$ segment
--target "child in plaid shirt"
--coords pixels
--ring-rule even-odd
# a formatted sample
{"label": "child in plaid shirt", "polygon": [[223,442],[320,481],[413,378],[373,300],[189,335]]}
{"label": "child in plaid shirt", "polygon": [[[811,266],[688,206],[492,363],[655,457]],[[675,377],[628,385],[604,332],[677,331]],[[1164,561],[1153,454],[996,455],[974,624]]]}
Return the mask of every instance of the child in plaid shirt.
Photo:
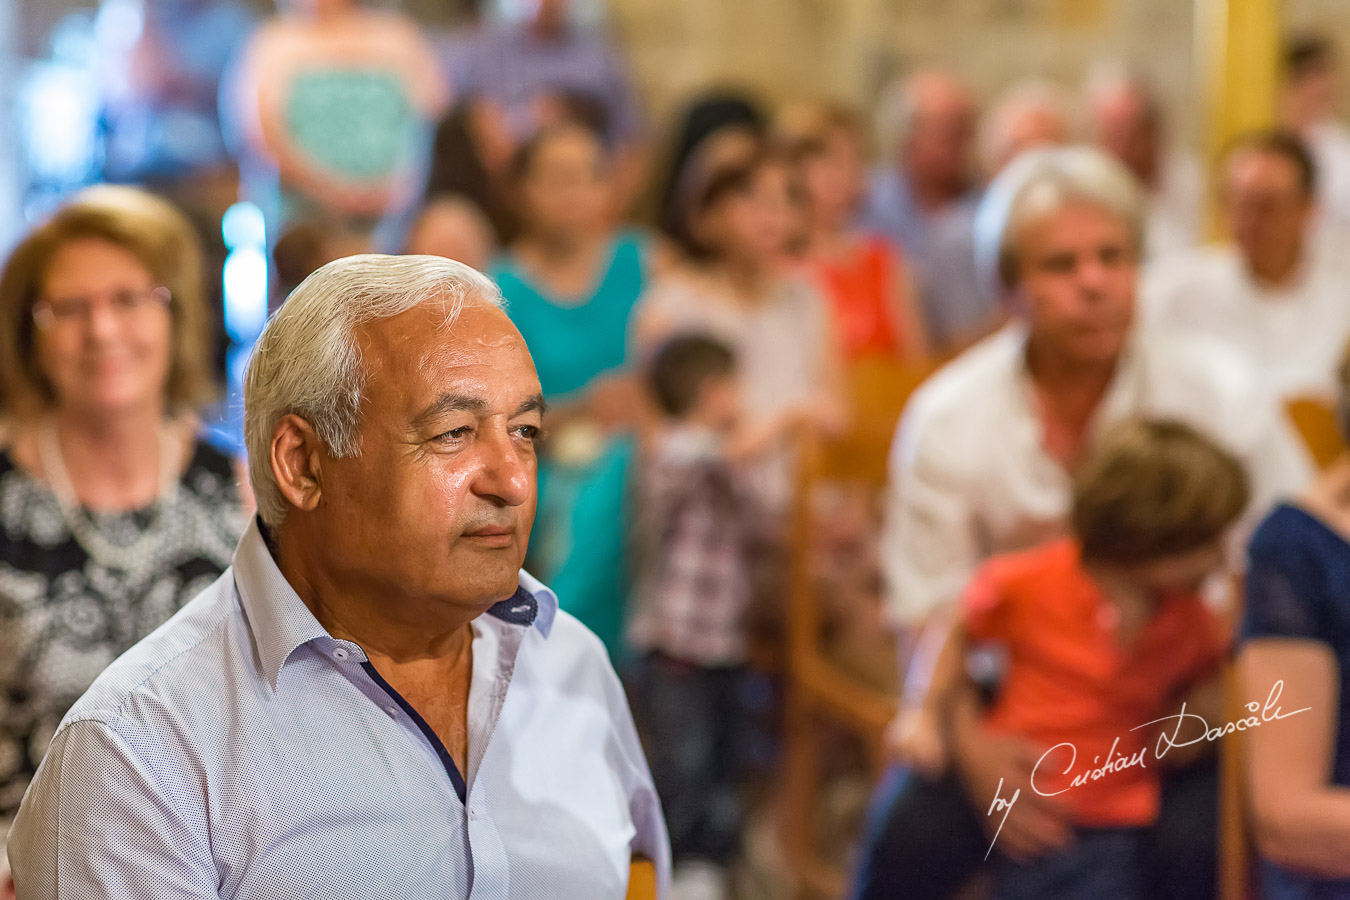
{"label": "child in plaid shirt", "polygon": [[649,389],[664,418],[645,457],[637,516],[640,546],[629,640],[643,656],[637,666],[635,713],[648,744],[648,758],[669,826],[677,878],[697,874],[716,896],[737,846],[742,814],[736,786],[737,736],[744,714],[737,701],[747,655],[746,618],[757,591],[756,564],[772,527],[737,459],[742,458],[741,413],[733,352],[724,345],[703,336],[675,337],[658,352],[648,372]]}

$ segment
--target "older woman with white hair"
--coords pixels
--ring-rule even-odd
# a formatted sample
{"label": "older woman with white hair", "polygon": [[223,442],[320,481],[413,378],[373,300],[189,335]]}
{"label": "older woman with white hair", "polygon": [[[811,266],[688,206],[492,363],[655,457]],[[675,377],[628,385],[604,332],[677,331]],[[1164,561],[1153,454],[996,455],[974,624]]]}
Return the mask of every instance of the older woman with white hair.
{"label": "older woman with white hair", "polygon": [[[997,843],[1007,853],[1035,856],[1072,839],[1062,808],[1031,790],[1027,779],[1043,749],[983,731],[969,703],[955,710],[933,708],[928,683],[932,662],[922,637],[938,631],[979,562],[995,554],[1032,547],[1064,533],[1070,500],[1070,470],[1102,428],[1129,416],[1180,419],[1215,439],[1241,459],[1253,483],[1251,517],[1261,514],[1277,497],[1300,490],[1311,475],[1306,456],[1252,370],[1217,347],[1143,332],[1133,324],[1143,213],[1135,181],[1120,165],[1096,150],[1068,147],[1025,154],[994,181],[981,209],[979,237],[984,277],[1017,314],[1013,323],[952,361],[915,395],[899,425],[893,451],[881,549],[891,617],[905,647],[919,646],[907,682],[907,696],[887,741],[903,765],[881,793],[859,880],[858,897],[882,897],[893,884],[905,883],[908,897],[947,897],[978,867],[998,822],[971,809],[966,795],[983,811],[1004,779],[1001,797],[1022,788],[1016,812],[1007,817]],[[1153,897],[1203,898],[1213,893],[1215,783],[1211,766],[1175,774],[1165,781],[1162,813],[1153,833],[1158,855]],[[922,746],[914,736],[933,732],[934,721],[948,738],[941,747]]]}
{"label": "older woman with white hair", "polygon": [[188,222],[165,202],[132,188],[101,187],[77,196],[30,232],[10,254],[0,278],[0,398],[9,428],[0,461],[0,826],[15,813],[53,733],[69,707],[108,664],[223,572],[245,520],[232,460],[195,438],[193,413],[212,393],[200,253]]}
{"label": "older woman with white hair", "polygon": [[259,515],[238,543],[230,569],[163,628],[114,663],[64,719],[16,820],[9,850],[21,898],[140,896],[261,900],[285,896],[512,898],[623,896],[634,856],[652,858],[664,890],[670,855],[659,802],[618,680],[598,639],[562,610],[554,593],[521,569],[535,513],[536,455],[544,410],[540,382],[525,343],[503,311],[497,287],[472,268],[434,256],[366,256],[330,262],[303,282],[268,324],[254,351],[245,384],[245,430]]}

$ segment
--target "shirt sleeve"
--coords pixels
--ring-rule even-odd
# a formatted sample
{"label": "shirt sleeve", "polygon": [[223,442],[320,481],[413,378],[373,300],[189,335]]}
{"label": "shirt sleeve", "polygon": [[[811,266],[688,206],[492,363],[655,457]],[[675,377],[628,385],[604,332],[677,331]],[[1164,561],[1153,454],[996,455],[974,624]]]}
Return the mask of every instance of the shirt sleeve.
{"label": "shirt sleeve", "polygon": [[894,625],[915,624],[935,610],[955,602],[981,559],[968,489],[949,455],[954,442],[946,441],[913,408],[902,419],[892,448],[881,539],[882,566],[887,588],[888,613]]}
{"label": "shirt sleeve", "polygon": [[624,691],[613,669],[609,668],[607,675],[608,696],[617,739],[627,763],[626,785],[629,799],[629,809],[635,831],[631,846],[632,857],[640,856],[651,860],[656,868],[659,898],[670,898],[671,849],[663,812]]}
{"label": "shirt sleeve", "polygon": [[112,727],[97,721],[78,721],[67,726],[54,740],[16,820],[8,848],[17,894],[25,900],[92,900],[111,897],[120,900],[182,900],[218,897],[218,877],[205,835],[190,826],[182,811],[186,804],[173,793]]}
{"label": "shirt sleeve", "polygon": [[1258,534],[1249,551],[1248,570],[1245,577],[1245,603],[1241,634],[1242,640],[1267,637],[1280,637],[1329,643],[1329,631],[1310,579],[1299,579],[1292,574],[1297,568],[1287,563],[1289,552],[1297,554],[1297,549],[1272,546]]}

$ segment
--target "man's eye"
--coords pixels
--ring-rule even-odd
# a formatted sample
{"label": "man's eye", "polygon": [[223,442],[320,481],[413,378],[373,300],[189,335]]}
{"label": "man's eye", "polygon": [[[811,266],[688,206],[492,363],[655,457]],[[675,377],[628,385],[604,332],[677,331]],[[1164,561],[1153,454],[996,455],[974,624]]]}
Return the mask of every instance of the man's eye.
{"label": "man's eye", "polygon": [[469,436],[472,432],[472,427],[468,426],[463,426],[458,428],[448,431],[436,436],[434,440],[442,442],[451,442],[461,440]]}
{"label": "man's eye", "polygon": [[542,434],[542,429],[536,426],[528,425],[517,427],[516,433],[522,437],[532,441],[539,439]]}

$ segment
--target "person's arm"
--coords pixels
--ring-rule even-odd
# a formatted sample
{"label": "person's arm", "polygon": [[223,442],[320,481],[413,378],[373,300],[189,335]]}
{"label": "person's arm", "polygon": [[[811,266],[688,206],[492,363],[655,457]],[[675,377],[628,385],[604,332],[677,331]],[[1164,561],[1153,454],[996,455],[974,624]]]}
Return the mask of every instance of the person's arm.
{"label": "person's arm", "polygon": [[884,498],[884,518],[881,539],[881,562],[886,585],[889,620],[898,628],[919,626],[935,611],[955,603],[982,558],[974,507],[977,491],[961,454],[968,450],[961,439],[930,413],[927,390],[921,388],[909,405],[898,426],[890,457],[890,471]]}
{"label": "person's arm", "polygon": [[698,301],[695,292],[684,283],[685,275],[677,271],[669,274],[666,278],[655,280],[640,299],[634,311],[630,328],[630,359],[648,360],[659,345],[678,329],[680,322],[675,311]]}
{"label": "person's arm", "polygon": [[1326,644],[1312,640],[1267,637],[1250,640],[1238,657],[1244,697],[1264,704],[1277,683],[1283,683],[1277,704],[1287,718],[1266,722],[1245,732],[1248,743],[1247,768],[1257,844],[1264,857],[1277,864],[1308,875],[1327,878],[1350,878],[1350,789],[1330,784],[1336,720],[1340,708],[1339,677],[1334,653]]}
{"label": "person's arm", "polygon": [[837,438],[846,434],[851,424],[846,375],[840,340],[833,317],[829,312],[827,303],[817,290],[810,288],[813,298],[812,308],[816,324],[812,331],[817,339],[816,352],[819,368],[817,389],[809,400],[809,423],[824,438]]}
{"label": "person's arm", "polygon": [[889,313],[899,333],[900,344],[898,348],[903,358],[911,360],[919,360],[927,357],[931,349],[926,326],[921,312],[914,280],[902,256],[892,250],[891,283],[888,291]]}
{"label": "person's arm", "polygon": [[[888,617],[898,636],[898,661],[908,698],[924,697],[930,684],[939,681],[938,668],[950,662],[943,653],[955,615],[955,604],[977,566],[980,558],[970,500],[972,494],[948,451],[952,445],[925,410],[925,397],[922,391],[900,421],[892,448],[881,539],[881,562],[887,590]],[[915,701],[907,701],[890,730],[892,739],[900,736],[907,726],[901,721]]]}
{"label": "person's arm", "polygon": [[391,39],[400,50],[390,61],[399,66],[410,98],[421,117],[429,123],[436,123],[449,107],[453,97],[453,89],[432,45],[426,40],[417,24],[400,16],[389,21]]}
{"label": "person's arm", "polygon": [[[963,680],[953,699],[951,715],[952,759],[975,813],[991,842],[991,847],[1014,859],[1030,859],[1060,850],[1073,843],[1074,833],[1069,814],[1062,797],[1044,797],[1030,788],[1031,776],[1044,751],[1027,739],[994,733],[985,728],[981,720],[980,704],[974,684]],[[1010,802],[1016,796],[1012,809],[997,809],[992,805],[996,797]]]}
{"label": "person's arm", "polygon": [[615,752],[612,757],[620,763],[618,774],[628,799],[628,807],[634,830],[630,843],[631,857],[651,860],[656,870],[658,898],[669,898],[671,868],[672,864],[670,842],[661,805],[625,692],[601,643],[592,635],[587,635],[593,644],[597,664],[603,667],[603,701],[608,708],[614,730]]}
{"label": "person's arm", "polygon": [[196,815],[184,805],[186,792],[170,790],[160,775],[120,734],[102,721],[76,721],[58,732],[26,797],[10,837],[8,851],[18,895],[26,900],[84,900],[88,898],[153,898],[159,900],[218,900],[218,875],[206,834],[205,812]]}
{"label": "person's arm", "polygon": [[950,755],[951,731],[950,713],[959,692],[967,688],[970,680],[966,673],[966,664],[975,642],[1005,642],[1010,628],[1010,601],[1002,584],[994,562],[979,568],[966,586],[957,605],[937,609],[925,619],[921,637],[908,669],[900,712],[890,730],[898,757],[931,777],[939,775],[946,766]]}
{"label": "person's arm", "polygon": [[886,731],[885,741],[889,755],[898,762],[909,766],[930,778],[936,778],[947,768],[950,751],[950,710],[963,681],[963,662],[969,649],[964,630],[949,612],[942,611],[931,616],[909,668],[910,676],[904,679],[904,689],[899,712]]}

